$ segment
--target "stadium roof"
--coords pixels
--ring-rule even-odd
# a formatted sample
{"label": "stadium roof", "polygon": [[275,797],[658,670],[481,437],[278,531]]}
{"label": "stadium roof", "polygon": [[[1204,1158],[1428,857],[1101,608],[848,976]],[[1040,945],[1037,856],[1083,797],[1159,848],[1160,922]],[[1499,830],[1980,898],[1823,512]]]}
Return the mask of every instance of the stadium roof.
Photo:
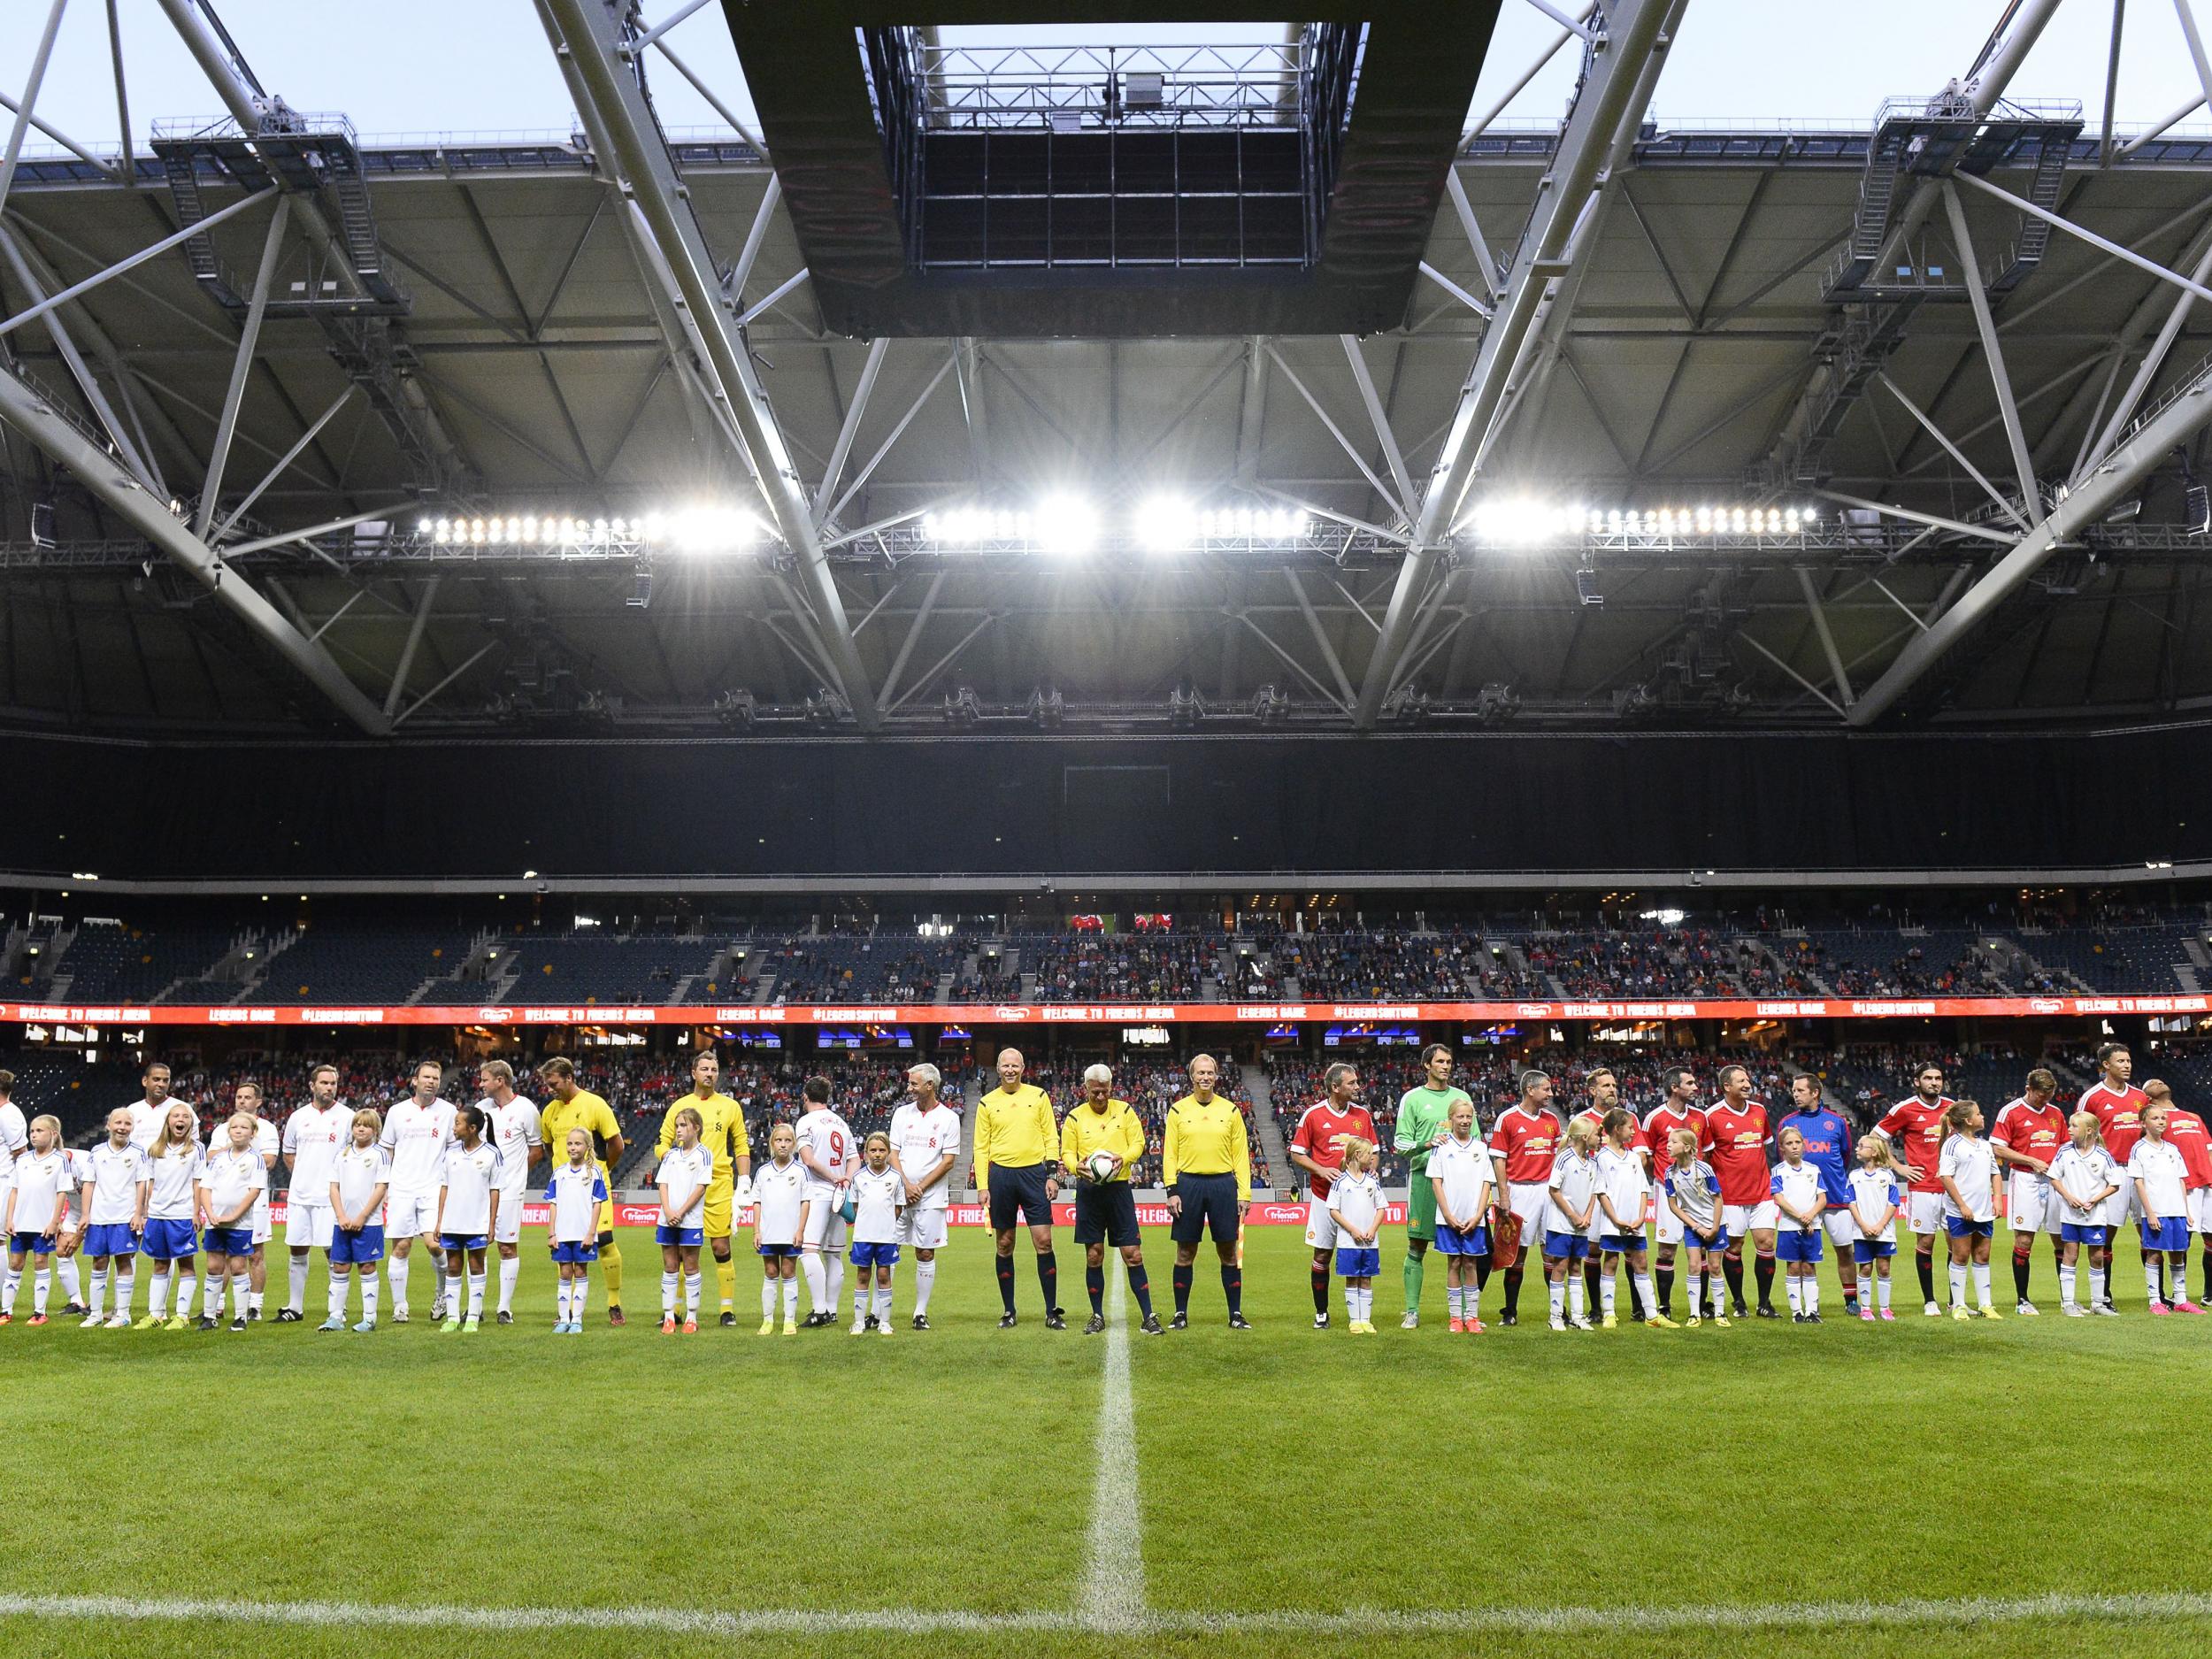
{"label": "stadium roof", "polygon": [[[395,721],[406,738],[456,732],[1271,727],[1834,724],[1876,716],[1972,724],[2174,715],[2212,699],[2193,479],[2205,472],[2192,399],[2205,338],[2166,271],[2206,273],[2212,142],[2079,131],[2078,111],[1985,103],[1936,120],[1921,97],[1856,131],[1658,129],[1625,85],[1603,132],[1576,126],[1628,71],[1658,61],[1663,34],[1609,81],[1600,53],[1566,121],[1547,131],[1490,127],[1463,142],[1403,319],[1371,337],[842,339],[827,334],[763,146],[734,131],[612,134],[633,90],[575,83],[585,120],[568,141],[360,145],[358,180],[295,182],[280,127],[169,134],[163,156],[29,155],[6,193],[0,318],[176,234],[183,211],[234,215],[52,312],[0,336],[15,385],[0,522],[4,718],[48,730],[287,732]],[[657,194],[692,218],[793,468],[818,550],[776,544],[688,557],[615,533],[580,549],[441,542],[422,526],[539,515],[636,520],[714,500],[774,518],[738,462],[747,411],[717,400],[747,365],[718,359],[681,288],[680,239],[648,212]],[[1099,505],[1109,533],[1089,554],[927,539],[921,514],[976,505],[1022,511],[1072,490]],[[1306,534],[1147,551],[1118,539],[1129,514],[1160,490],[1209,506],[1304,511]],[[1535,295],[1524,350],[1493,365],[1487,449],[1463,503],[1431,499],[1459,448],[1453,420],[1521,283]],[[1865,694],[2048,514],[2062,544],[1871,706]],[[283,206],[267,300],[213,510],[200,507],[274,209]],[[2012,435],[1960,268],[1947,184],[1969,225],[2019,427]],[[213,568],[88,478],[138,462]],[[2144,424],[2157,449],[2072,519],[2092,454],[2130,449],[2119,412]],[[1586,159],[1596,175],[1548,257],[1538,248],[1558,180]],[[1598,513],[1564,536],[1479,510],[1526,500]],[[1730,534],[1735,510],[1803,511],[1807,527]],[[29,430],[52,410],[111,466]],[[2038,220],[1991,189],[2031,201],[2138,261]],[[619,39],[579,52],[623,80]],[[563,0],[573,42],[601,8]]]}

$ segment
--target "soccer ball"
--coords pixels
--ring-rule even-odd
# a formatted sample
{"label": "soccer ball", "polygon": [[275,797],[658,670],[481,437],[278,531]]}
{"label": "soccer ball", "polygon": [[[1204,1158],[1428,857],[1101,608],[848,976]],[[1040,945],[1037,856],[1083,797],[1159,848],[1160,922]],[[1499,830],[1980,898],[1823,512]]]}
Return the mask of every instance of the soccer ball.
{"label": "soccer ball", "polygon": [[1113,1155],[1104,1150],[1093,1153],[1086,1166],[1094,1182],[1103,1182],[1115,1172],[1116,1160]]}

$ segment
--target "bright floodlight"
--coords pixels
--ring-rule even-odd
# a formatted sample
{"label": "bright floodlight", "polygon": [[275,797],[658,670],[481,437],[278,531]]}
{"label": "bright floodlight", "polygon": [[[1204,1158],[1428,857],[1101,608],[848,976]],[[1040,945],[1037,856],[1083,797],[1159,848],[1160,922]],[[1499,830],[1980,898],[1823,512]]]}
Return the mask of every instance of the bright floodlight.
{"label": "bright floodlight", "polygon": [[1028,541],[1033,533],[1033,517],[1028,512],[979,508],[961,508],[926,514],[921,520],[921,533],[924,538],[942,547],[972,548],[993,541]]}
{"label": "bright floodlight", "polygon": [[633,521],[631,526],[647,542],[664,542],[682,554],[712,555],[749,548],[758,538],[761,524],[751,513],[737,508],[701,504],[689,506],[667,518],[654,513],[641,522]]}
{"label": "bright floodlight", "polygon": [[1473,525],[1484,540],[1513,545],[1532,546],[1562,535],[1580,534],[1584,514],[1578,507],[1557,508],[1524,496],[1486,501],[1476,509]]}
{"label": "bright floodlight", "polygon": [[1183,497],[1160,494],[1148,498],[1140,506],[1134,518],[1135,538],[1145,549],[1155,553],[1188,548],[1199,533],[1200,515],[1192,503]]}
{"label": "bright floodlight", "polygon": [[1040,500],[1034,516],[1035,540],[1047,551],[1065,554],[1088,553],[1098,541],[1101,527],[1097,511],[1087,500],[1071,494],[1057,493]]}

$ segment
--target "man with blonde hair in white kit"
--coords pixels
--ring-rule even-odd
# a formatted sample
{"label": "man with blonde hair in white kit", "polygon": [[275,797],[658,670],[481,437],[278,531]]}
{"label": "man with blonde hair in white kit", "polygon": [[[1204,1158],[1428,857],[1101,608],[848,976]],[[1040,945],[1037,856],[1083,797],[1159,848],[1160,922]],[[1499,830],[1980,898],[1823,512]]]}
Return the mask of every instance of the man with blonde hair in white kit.
{"label": "man with blonde hair in white kit", "polygon": [[[806,1107],[795,1127],[798,1160],[806,1172],[802,1187],[801,1271],[807,1283],[812,1310],[804,1324],[810,1328],[833,1325],[838,1318],[849,1227],[841,1213],[846,1187],[860,1161],[850,1128],[829,1105],[831,1086],[826,1077],[808,1077],[802,1087]],[[872,1316],[866,1317],[863,1328],[872,1328]]]}
{"label": "man with blonde hair in white kit", "polygon": [[312,1249],[323,1250],[326,1263],[335,1225],[329,1196],[340,1155],[349,1142],[354,1112],[337,1102],[338,1074],[336,1066],[325,1063],[310,1067],[308,1102],[295,1109],[284,1124],[280,1149],[289,1176],[286,1229],[289,1258],[287,1306],[276,1314],[277,1323],[302,1322]]}
{"label": "man with blonde hair in white kit", "polygon": [[406,1289],[411,1246],[418,1237],[426,1237],[437,1290],[430,1316],[434,1320],[443,1317],[445,1273],[435,1231],[445,1151],[454,1139],[455,1106],[440,1094],[443,1068],[438,1061],[421,1061],[412,1074],[411,1092],[391,1104],[379,1144],[393,1160],[387,1197],[388,1280],[391,1294],[393,1324],[409,1322]]}
{"label": "man with blonde hair in white kit", "polygon": [[927,1309],[936,1273],[936,1253],[946,1243],[952,1170],[961,1137],[960,1116],[941,1101],[941,1074],[935,1065],[922,1062],[908,1069],[907,1078],[913,1097],[895,1110],[889,1126],[893,1165],[904,1183],[903,1202],[898,1215],[899,1243],[914,1251],[916,1302],[910,1325],[917,1331],[928,1331]]}
{"label": "man with blonde hair in white kit", "polygon": [[513,1068],[504,1060],[491,1059],[480,1065],[477,1082],[483,1097],[478,1103],[487,1120],[487,1134],[499,1155],[500,1203],[494,1222],[493,1239],[499,1260],[499,1284],[496,1324],[512,1325],[512,1302],[519,1271],[518,1243],[530,1170],[546,1156],[540,1114],[534,1102],[515,1093]]}

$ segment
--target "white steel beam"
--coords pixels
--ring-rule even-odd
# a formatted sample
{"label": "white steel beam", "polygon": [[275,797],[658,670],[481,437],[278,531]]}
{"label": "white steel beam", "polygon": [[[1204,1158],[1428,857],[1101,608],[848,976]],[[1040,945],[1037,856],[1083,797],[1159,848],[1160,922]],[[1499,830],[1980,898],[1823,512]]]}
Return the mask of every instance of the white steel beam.
{"label": "white steel beam", "polygon": [[1354,718],[1363,728],[1375,725],[1412,631],[1415,611],[1447,549],[1450,527],[1548,288],[1571,268],[1566,256],[1572,235],[1601,182],[1604,165],[1624,127],[1632,131],[1644,112],[1634,95],[1651,82],[1644,73],[1659,47],[1669,0],[1617,0],[1563,130],[1549,169],[1539,181],[1537,200],[1503,282],[1496,313],[1486,326],[1414,522],[1413,535],[1361,687]]}
{"label": "white steel beam", "polygon": [[102,503],[208,588],[217,598],[283,656],[356,726],[371,735],[386,735],[393,722],[341,669],[320,644],[311,641],[235,569],[227,567],[222,558],[172,512],[25,381],[0,369],[0,416],[67,470]]}
{"label": "white steel beam", "polygon": [[47,71],[67,0],[53,0],[33,56],[25,88],[19,103],[12,104],[16,116],[4,154],[0,156],[0,205],[4,205],[17,170],[25,137],[32,123],[41,85]]}
{"label": "white steel beam", "polygon": [[1943,184],[1943,200],[1962,269],[1961,274],[1983,348],[1983,353],[2022,490],[2024,506],[2032,521],[2044,517],[2032,462],[1981,274],[1963,205],[1955,189],[1946,180]]}
{"label": "white steel beam", "polygon": [[193,530],[195,536],[205,541],[215,513],[244,392],[254,365],[260,334],[289,215],[289,198],[279,197],[268,226],[224,401]]}
{"label": "white steel beam", "polygon": [[2085,526],[2095,523],[2171,452],[2212,422],[2212,369],[2208,369],[2170,396],[2168,402],[2054,508],[2050,514],[1906,647],[1849,710],[1848,718],[1854,726],[1865,726],[1889,710],[1959,640]]}
{"label": "white steel beam", "polygon": [[877,708],[798,473],[754,365],[739,338],[714,257],[641,82],[619,54],[628,8],[597,0],[543,0],[543,9],[558,28],[561,52],[578,72],[578,81],[613,147],[612,157],[670,270],[705,354],[710,390],[737,427],[778,533],[798,562],[841,693],[864,731],[877,728]]}

